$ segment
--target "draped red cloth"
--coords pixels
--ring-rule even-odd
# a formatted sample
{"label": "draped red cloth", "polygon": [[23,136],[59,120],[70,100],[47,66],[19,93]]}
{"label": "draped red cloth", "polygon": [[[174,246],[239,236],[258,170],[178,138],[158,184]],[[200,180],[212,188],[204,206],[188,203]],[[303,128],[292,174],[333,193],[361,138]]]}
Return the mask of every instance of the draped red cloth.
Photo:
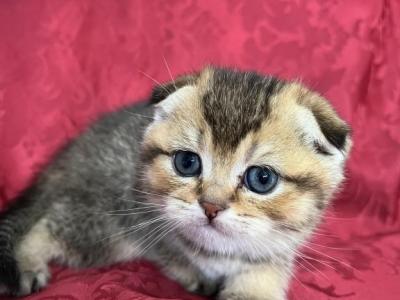
{"label": "draped red cloth", "polygon": [[[305,258],[298,260],[298,267],[290,289],[289,298],[294,300],[355,299],[400,299],[400,57],[400,1],[393,0],[283,1],[242,0],[210,1],[191,0],[175,1],[148,0],[126,1],[22,1],[2,0],[0,4],[0,201],[2,210],[31,181],[34,175],[64,143],[75,136],[100,114],[146,97],[155,81],[165,81],[171,79],[164,59],[171,69],[172,76],[197,69],[209,63],[239,67],[301,80],[330,99],[339,112],[352,125],[354,145],[347,173],[348,180],[312,241],[304,247]],[[187,293],[175,283],[167,279],[153,266],[145,262],[133,262],[108,268],[79,271],[55,267],[50,287],[27,299],[201,299]]]}

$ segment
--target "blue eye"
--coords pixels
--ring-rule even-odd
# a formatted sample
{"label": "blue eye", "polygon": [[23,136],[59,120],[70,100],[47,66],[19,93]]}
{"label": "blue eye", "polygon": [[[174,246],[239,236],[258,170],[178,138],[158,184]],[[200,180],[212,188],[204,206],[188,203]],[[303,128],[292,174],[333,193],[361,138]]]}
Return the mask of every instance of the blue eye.
{"label": "blue eye", "polygon": [[186,177],[190,177],[197,176],[201,174],[201,161],[200,156],[195,153],[188,151],[176,151],[173,157],[173,161],[176,172],[181,176]]}
{"label": "blue eye", "polygon": [[271,191],[276,185],[278,181],[278,175],[272,170],[270,168],[257,166],[252,166],[247,169],[244,176],[244,183],[247,188],[253,192],[260,194],[265,194]]}

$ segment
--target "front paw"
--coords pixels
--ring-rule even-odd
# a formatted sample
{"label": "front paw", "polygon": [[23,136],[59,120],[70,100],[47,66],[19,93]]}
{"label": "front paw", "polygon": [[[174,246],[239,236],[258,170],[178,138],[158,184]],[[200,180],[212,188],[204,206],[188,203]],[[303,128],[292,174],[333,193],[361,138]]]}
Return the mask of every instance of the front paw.
{"label": "front paw", "polygon": [[211,282],[207,281],[198,281],[193,289],[188,289],[188,291],[201,296],[209,297],[217,295],[219,287],[220,286],[216,283]]}
{"label": "front paw", "polygon": [[184,279],[182,278],[178,278],[180,279],[175,278],[186,290],[194,294],[196,294],[202,296],[208,297],[217,295],[219,286],[218,284],[210,281],[204,280],[202,280],[196,277],[189,277]]}
{"label": "front paw", "polygon": [[256,295],[258,296],[247,294],[241,293],[237,293],[226,291],[220,291],[222,292],[218,295],[217,300],[285,300],[285,297],[279,297],[281,296],[276,297],[264,296]]}
{"label": "front paw", "polygon": [[218,295],[217,300],[251,300],[249,299],[253,300],[253,298],[246,297],[243,295],[242,295],[231,293],[222,292]]}
{"label": "front paw", "polygon": [[29,268],[21,269],[17,262],[13,258],[5,257],[0,257],[0,294],[11,294],[17,296],[25,296],[35,292],[41,289],[46,286],[50,278],[50,274],[47,266],[38,266]]}
{"label": "front paw", "polygon": [[174,264],[176,265],[170,265],[166,268],[163,269],[164,273],[170,278],[176,281],[185,288],[189,292],[203,296],[215,296],[217,293],[220,285],[219,282],[216,282],[209,280],[197,272],[192,268],[187,267],[189,266],[183,267],[180,265]]}
{"label": "front paw", "polygon": [[47,268],[46,268],[35,271],[27,271],[21,272],[20,277],[20,287],[18,292],[17,293],[18,296],[23,296],[28,295],[32,293],[34,293],[40,290],[46,286],[50,278],[50,274]]}

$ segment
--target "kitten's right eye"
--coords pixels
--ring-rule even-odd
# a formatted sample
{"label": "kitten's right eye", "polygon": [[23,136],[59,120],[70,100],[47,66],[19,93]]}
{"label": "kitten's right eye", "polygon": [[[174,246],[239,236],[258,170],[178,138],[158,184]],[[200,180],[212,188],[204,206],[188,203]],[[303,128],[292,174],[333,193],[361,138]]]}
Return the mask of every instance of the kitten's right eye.
{"label": "kitten's right eye", "polygon": [[199,156],[195,153],[188,151],[176,151],[173,156],[173,161],[174,167],[177,173],[181,176],[186,177],[190,177],[199,176],[201,173],[201,160]]}
{"label": "kitten's right eye", "polygon": [[247,188],[252,191],[259,194],[264,194],[268,193],[273,190],[276,185],[278,181],[278,175],[271,169],[266,167],[256,166],[252,166],[246,171],[244,179],[244,183]]}

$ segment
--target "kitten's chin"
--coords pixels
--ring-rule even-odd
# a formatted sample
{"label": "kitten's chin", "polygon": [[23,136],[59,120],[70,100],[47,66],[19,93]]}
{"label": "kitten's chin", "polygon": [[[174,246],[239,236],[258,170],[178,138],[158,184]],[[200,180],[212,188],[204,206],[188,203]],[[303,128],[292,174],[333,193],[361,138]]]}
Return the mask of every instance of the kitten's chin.
{"label": "kitten's chin", "polygon": [[221,248],[223,241],[228,238],[225,236],[214,227],[208,224],[206,224],[201,227],[194,229],[187,227],[183,230],[180,230],[177,234],[178,237],[188,249],[199,250],[203,252],[213,253],[217,253],[221,252]]}
{"label": "kitten's chin", "polygon": [[177,231],[177,236],[178,238],[186,248],[212,255],[218,254],[221,255],[240,255],[246,251],[243,248],[243,241],[241,241],[238,233],[234,234],[221,224],[217,222],[210,223],[204,222],[205,223],[194,225],[188,225],[181,228]]}
{"label": "kitten's chin", "polygon": [[228,237],[232,235],[230,231],[219,222],[215,221],[210,222],[206,221],[205,221],[203,225],[198,227],[198,230],[200,230],[204,231],[209,234],[219,234]]}
{"label": "kitten's chin", "polygon": [[215,257],[233,257],[250,262],[257,262],[268,261],[277,255],[281,256],[290,254],[296,245],[294,240],[278,236],[272,232],[267,231],[257,234],[254,229],[248,228],[245,226],[236,226],[217,221],[213,224],[209,224],[206,221],[202,222],[186,224],[180,227],[176,232],[176,236],[179,243],[188,254],[198,254]]}

